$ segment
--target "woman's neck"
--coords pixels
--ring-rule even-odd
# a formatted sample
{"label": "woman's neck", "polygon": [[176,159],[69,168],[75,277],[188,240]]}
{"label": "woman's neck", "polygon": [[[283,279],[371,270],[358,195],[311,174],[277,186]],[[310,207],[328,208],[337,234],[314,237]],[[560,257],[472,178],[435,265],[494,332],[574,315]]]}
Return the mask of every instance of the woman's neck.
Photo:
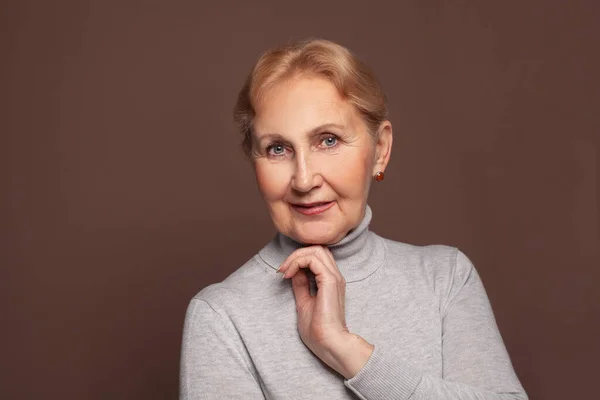
{"label": "woman's neck", "polygon": [[[380,238],[368,230],[372,215],[371,208],[367,204],[363,219],[356,228],[349,232],[342,240],[335,244],[327,246],[331,251],[338,267],[347,282],[362,280],[374,272],[384,260],[384,248]],[[279,232],[274,239],[259,252],[259,256],[270,266],[276,270],[287,257],[295,250],[305,246]]]}

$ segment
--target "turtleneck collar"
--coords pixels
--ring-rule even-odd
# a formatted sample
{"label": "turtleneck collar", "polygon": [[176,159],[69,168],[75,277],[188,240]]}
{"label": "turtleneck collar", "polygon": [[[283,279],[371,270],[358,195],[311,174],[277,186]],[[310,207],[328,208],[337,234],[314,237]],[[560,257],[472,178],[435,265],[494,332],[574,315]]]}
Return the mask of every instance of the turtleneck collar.
{"label": "turtleneck collar", "polygon": [[[339,269],[347,283],[364,279],[373,273],[383,262],[385,255],[384,246],[380,238],[368,229],[373,213],[367,204],[363,219],[357,227],[351,231],[338,243],[328,246],[332,253]],[[258,254],[269,266],[276,270],[291,253],[304,245],[279,232]]]}

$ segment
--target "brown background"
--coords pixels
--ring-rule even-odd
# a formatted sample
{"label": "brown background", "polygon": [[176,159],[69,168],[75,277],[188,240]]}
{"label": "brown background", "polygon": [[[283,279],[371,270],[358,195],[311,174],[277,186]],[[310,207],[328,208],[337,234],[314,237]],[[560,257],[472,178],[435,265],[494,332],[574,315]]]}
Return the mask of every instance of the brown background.
{"label": "brown background", "polygon": [[388,1],[383,3],[307,1],[289,3],[263,0],[212,3],[199,1],[60,1],[17,1],[2,4],[0,26],[2,210],[0,224],[2,335],[0,385],[2,399],[173,399],[177,397],[179,350],[184,311],[190,298],[205,285],[223,279],[257,251],[274,233],[255,185],[250,164],[244,160],[230,118],[235,97],[250,66],[262,50],[293,38],[318,35],[347,45],[376,70],[388,94],[395,138],[392,160],[384,183],[374,187],[370,203],[374,211],[373,230],[388,238],[417,244],[442,243],[458,246],[471,257],[482,276],[517,372],[532,399],[589,399],[598,379],[600,297],[595,287],[600,276],[597,252],[597,127],[592,119],[598,108],[592,73],[597,74],[598,34],[592,31],[599,11],[584,3],[537,1],[494,2]]}

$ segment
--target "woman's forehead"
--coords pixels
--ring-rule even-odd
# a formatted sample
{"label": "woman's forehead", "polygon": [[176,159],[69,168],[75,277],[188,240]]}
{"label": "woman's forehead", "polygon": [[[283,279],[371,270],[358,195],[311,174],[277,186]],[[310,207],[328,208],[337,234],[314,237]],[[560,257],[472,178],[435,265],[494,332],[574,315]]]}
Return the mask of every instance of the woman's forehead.
{"label": "woman's forehead", "polygon": [[351,124],[351,119],[348,110],[335,104],[329,103],[317,103],[295,108],[278,107],[276,104],[271,110],[257,113],[255,120],[254,128],[257,133],[263,133],[276,132],[282,134],[286,132],[292,133],[297,131],[304,132],[310,131],[317,127],[328,125],[335,126],[343,128]]}
{"label": "woman's forehead", "polygon": [[267,92],[257,108],[254,123],[254,130],[257,135],[265,133],[277,133],[281,134],[290,133],[308,132],[319,126],[329,124],[347,127],[355,123],[356,113],[352,105],[341,97],[333,85],[322,79],[304,79],[297,82],[276,87]]}

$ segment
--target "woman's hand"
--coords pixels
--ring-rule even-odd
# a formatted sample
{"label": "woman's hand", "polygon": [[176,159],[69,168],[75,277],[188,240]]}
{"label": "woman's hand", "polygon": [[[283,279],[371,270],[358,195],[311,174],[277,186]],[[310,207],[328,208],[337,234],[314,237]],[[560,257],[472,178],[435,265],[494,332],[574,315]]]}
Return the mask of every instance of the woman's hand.
{"label": "woman's hand", "polygon": [[[345,313],[345,280],[341,274],[329,249],[322,246],[311,246],[296,250],[280,265],[279,272],[284,273],[284,278],[291,278],[295,297],[298,316],[298,329],[302,340],[309,349],[324,362],[348,379],[355,375],[364,365],[373,351],[373,346],[357,335],[351,334],[346,326]],[[314,274],[318,290],[316,296],[311,296],[308,277],[300,268],[309,268]]]}

